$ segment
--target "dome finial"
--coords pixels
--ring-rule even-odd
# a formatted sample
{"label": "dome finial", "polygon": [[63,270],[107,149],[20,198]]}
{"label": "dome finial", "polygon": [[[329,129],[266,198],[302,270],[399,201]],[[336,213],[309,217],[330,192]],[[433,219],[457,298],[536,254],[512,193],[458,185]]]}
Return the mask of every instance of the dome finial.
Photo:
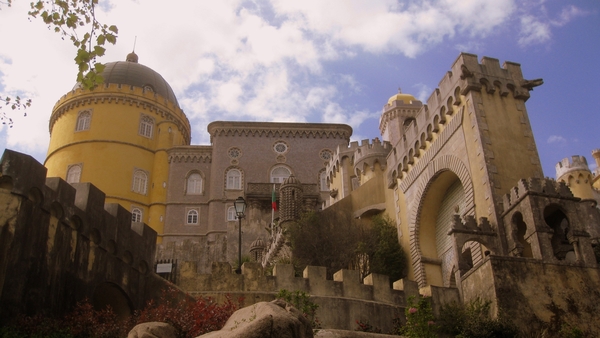
{"label": "dome finial", "polygon": [[135,48],[137,39],[137,35],[134,40],[134,44],[132,52],[127,55],[126,60],[128,62],[138,63],[138,57],[136,53],[135,52]]}

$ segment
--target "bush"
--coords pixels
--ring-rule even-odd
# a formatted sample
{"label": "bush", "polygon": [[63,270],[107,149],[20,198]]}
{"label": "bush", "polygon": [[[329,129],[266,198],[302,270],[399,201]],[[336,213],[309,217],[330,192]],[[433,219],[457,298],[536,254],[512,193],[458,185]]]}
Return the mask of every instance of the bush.
{"label": "bush", "polygon": [[116,315],[110,308],[102,310],[95,310],[87,300],[77,304],[73,311],[62,318],[51,318],[42,316],[18,317],[5,327],[0,328],[0,338],[103,338],[126,337],[129,331],[137,324],[154,321],[169,323],[176,329],[180,338],[195,337],[213,331],[220,330],[233,312],[241,306],[241,298],[236,305],[228,296],[224,304],[218,304],[209,298],[192,298],[178,299],[174,290],[169,289],[163,292],[158,303],[149,301],[144,309],[135,312],[133,316],[127,321],[119,321]]}
{"label": "bush", "polygon": [[406,323],[402,330],[403,335],[410,338],[437,338],[438,336],[436,332],[437,328],[432,311],[430,302],[428,298],[420,298],[416,305],[414,302],[415,296],[409,297],[407,306],[405,310],[406,319]]}
{"label": "bush", "polygon": [[477,299],[465,305],[453,303],[442,307],[440,313],[440,318],[438,323],[442,332],[458,337],[465,338],[510,338],[518,336],[518,331],[514,325],[508,320],[502,317],[492,319],[490,313],[490,308],[491,302]]}
{"label": "bush", "polygon": [[320,323],[316,315],[316,311],[319,305],[310,300],[310,296],[306,292],[302,291],[295,291],[291,292],[285,289],[280,289],[276,297],[282,299],[291,304],[303,314],[311,323],[313,328],[320,328]]}
{"label": "bush", "polygon": [[133,318],[134,324],[155,321],[169,323],[177,330],[178,336],[183,338],[194,337],[213,331],[220,330],[228,319],[241,305],[243,299],[238,299],[238,304],[235,304],[228,295],[224,304],[218,304],[210,298],[199,298],[195,299],[187,298],[183,300],[177,299],[174,290],[166,290],[162,295],[158,304],[152,301],[149,302],[144,309],[134,314]]}

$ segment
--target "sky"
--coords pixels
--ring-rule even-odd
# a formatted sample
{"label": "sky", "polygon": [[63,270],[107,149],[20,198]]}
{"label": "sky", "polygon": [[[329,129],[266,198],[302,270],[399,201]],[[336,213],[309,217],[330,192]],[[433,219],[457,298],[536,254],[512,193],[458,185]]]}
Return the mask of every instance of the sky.
{"label": "sky", "polygon": [[[124,61],[127,54],[135,49],[141,63],[160,73],[172,87],[192,126],[192,144],[208,145],[210,140],[205,127],[213,120],[347,123],[354,129],[352,141],[380,137],[379,120],[383,107],[399,88],[425,102],[461,52],[491,57],[521,64],[525,79],[543,78],[545,84],[535,88],[526,104],[545,176],[554,177],[556,162],[572,155],[585,155],[592,170],[596,167],[590,151],[600,148],[598,99],[600,95],[600,0],[420,0],[408,1],[386,0],[253,0],[193,0],[141,0],[100,0],[96,15],[101,22],[119,27],[117,44],[109,47],[101,62]],[[14,121],[13,127],[0,126],[0,146],[29,154],[43,163],[49,142],[48,120],[55,102],[74,87],[76,80],[75,47],[45,26],[41,20],[27,18],[29,0],[13,0],[12,8],[0,1],[0,96],[19,96],[33,99],[32,106],[23,112],[2,108]]]}

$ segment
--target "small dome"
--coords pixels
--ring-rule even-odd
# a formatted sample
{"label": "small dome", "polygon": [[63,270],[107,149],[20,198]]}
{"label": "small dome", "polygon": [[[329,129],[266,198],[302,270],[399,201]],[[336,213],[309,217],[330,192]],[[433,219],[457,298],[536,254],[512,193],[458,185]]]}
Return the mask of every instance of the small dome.
{"label": "small dome", "polygon": [[395,101],[403,101],[405,105],[406,104],[412,104],[413,101],[417,101],[417,100],[413,95],[401,93],[399,93],[397,94],[392,96],[388,101],[388,105],[390,105]]}
{"label": "small dome", "polygon": [[[126,61],[122,61],[112,62],[105,64],[105,68],[101,75],[104,79],[104,83],[109,84],[117,84],[135,86],[146,90],[150,90],[164,97],[178,106],[178,102],[172,89],[165,79],[157,72],[148,67],[138,63],[138,56],[134,52],[127,55]],[[73,89],[81,87],[78,82]]]}
{"label": "small dome", "polygon": [[264,242],[261,238],[259,238],[252,242],[250,251],[257,249],[264,249],[266,246]]}
{"label": "small dome", "polygon": [[299,185],[301,184],[299,180],[293,175],[291,175],[287,178],[286,178],[282,184],[283,185]]}

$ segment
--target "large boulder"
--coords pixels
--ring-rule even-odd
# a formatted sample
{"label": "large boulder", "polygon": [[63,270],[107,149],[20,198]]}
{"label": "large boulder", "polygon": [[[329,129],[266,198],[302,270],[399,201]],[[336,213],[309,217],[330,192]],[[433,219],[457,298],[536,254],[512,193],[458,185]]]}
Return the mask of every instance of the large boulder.
{"label": "large boulder", "polygon": [[203,338],[267,338],[271,337],[284,338],[313,338],[313,333],[310,321],[299,311],[289,304],[279,299],[271,302],[260,302],[236,311],[228,320],[223,328],[219,331],[211,332],[201,336]]}
{"label": "large boulder", "polygon": [[160,322],[147,322],[136,325],[128,334],[127,338],[177,338],[177,333],[175,328],[169,324]]}

